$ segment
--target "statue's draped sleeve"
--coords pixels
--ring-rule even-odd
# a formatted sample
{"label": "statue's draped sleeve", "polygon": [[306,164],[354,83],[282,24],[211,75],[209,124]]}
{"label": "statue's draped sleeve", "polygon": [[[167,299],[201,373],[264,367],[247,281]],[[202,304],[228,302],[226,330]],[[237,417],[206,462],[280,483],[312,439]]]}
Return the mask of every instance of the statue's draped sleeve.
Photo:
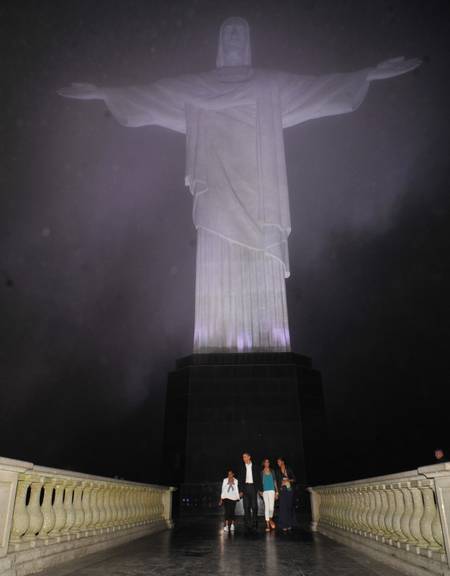
{"label": "statue's draped sleeve", "polygon": [[175,78],[163,79],[149,85],[107,88],[104,89],[105,95],[105,103],[110,111],[120,124],[129,127],[138,127],[152,125],[158,125],[182,133],[186,133],[186,105],[204,97],[202,87],[196,78],[188,75]]}
{"label": "statue's draped sleeve", "polygon": [[280,92],[283,127],[289,127],[312,119],[351,112],[357,109],[365,98],[370,84],[367,79],[368,69],[359,71],[348,73],[340,73],[318,76],[304,76],[286,73],[281,73],[278,83]]}

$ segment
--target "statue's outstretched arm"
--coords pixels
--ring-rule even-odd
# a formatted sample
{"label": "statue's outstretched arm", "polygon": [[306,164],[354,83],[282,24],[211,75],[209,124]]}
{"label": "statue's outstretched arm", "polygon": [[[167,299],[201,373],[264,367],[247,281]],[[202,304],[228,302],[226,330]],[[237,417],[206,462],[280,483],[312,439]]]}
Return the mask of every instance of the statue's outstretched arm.
{"label": "statue's outstretched arm", "polygon": [[404,57],[398,57],[383,61],[374,68],[369,70],[367,78],[368,81],[388,79],[394,77],[407,73],[415,69],[422,64],[422,60],[418,58],[414,58],[406,60]]}
{"label": "statue's outstretched arm", "polygon": [[348,73],[339,73],[316,76],[302,76],[287,74],[282,74],[280,78],[280,87],[283,127],[289,127],[316,118],[352,112],[358,108],[366,96],[371,81],[385,79],[401,75],[413,70],[421,64],[421,59],[415,58],[406,60],[402,57],[387,60],[374,67]]}
{"label": "statue's outstretched arm", "polygon": [[92,84],[82,83],[74,83],[57,91],[62,96],[82,100],[103,100],[110,111],[119,123],[128,127],[133,127],[157,125],[171,129],[182,133],[186,133],[186,126],[184,110],[185,94],[173,87],[174,80],[166,79],[155,83],[141,86],[115,87],[98,87]]}

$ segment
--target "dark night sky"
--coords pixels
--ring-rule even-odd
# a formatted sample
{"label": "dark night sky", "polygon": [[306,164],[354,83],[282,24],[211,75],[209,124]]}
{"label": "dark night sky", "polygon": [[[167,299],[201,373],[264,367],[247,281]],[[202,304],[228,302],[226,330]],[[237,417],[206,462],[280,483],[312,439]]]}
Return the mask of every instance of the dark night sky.
{"label": "dark night sky", "polygon": [[317,120],[285,131],[293,229],[290,244],[292,275],[287,284],[290,324],[294,350],[311,356],[323,376],[330,431],[330,480],[403,470],[431,462],[435,445],[448,446],[449,357],[449,95],[449,1],[322,0],[215,2],[103,1],[94,2],[9,2],[0,9],[0,38],[2,59],[0,173],[0,455],[31,460],[35,463],[137,479],[158,480],[166,378],[177,357],[191,353],[194,306],[195,232],[191,218],[191,198],[184,186],[184,137],[157,127],[126,129],[117,124],[101,103],[60,99],[55,90],[73,81],[122,86],[214,67],[218,27],[224,16],[241,15],[250,20],[254,65],[311,74],[356,70],[399,55],[424,57],[424,65],[412,74],[372,85],[366,101],[355,114]]}

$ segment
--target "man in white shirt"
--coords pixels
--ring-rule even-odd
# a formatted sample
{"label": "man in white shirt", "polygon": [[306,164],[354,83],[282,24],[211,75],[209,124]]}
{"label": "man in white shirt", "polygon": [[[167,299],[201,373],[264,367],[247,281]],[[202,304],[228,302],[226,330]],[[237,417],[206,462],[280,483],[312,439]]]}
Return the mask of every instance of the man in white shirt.
{"label": "man in white shirt", "polygon": [[240,494],[243,499],[245,526],[247,530],[257,530],[257,512],[258,514],[257,500],[258,492],[262,491],[261,482],[261,477],[260,472],[257,467],[252,461],[251,455],[247,452],[242,453],[243,466],[241,467],[240,480],[239,484],[242,490]]}

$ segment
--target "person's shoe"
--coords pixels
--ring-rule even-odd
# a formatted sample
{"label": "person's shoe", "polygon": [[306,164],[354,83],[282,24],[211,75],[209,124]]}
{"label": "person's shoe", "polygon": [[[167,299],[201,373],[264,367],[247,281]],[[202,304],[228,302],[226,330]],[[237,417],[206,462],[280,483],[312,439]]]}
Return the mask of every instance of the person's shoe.
{"label": "person's shoe", "polygon": [[230,529],[231,532],[234,532],[235,530],[235,525],[233,524],[231,524]]}
{"label": "person's shoe", "polygon": [[228,525],[225,525],[223,529],[224,532],[229,532],[229,528]]}
{"label": "person's shoe", "polygon": [[273,531],[274,530],[276,529],[276,525],[274,521],[272,520],[269,521],[270,527]]}

